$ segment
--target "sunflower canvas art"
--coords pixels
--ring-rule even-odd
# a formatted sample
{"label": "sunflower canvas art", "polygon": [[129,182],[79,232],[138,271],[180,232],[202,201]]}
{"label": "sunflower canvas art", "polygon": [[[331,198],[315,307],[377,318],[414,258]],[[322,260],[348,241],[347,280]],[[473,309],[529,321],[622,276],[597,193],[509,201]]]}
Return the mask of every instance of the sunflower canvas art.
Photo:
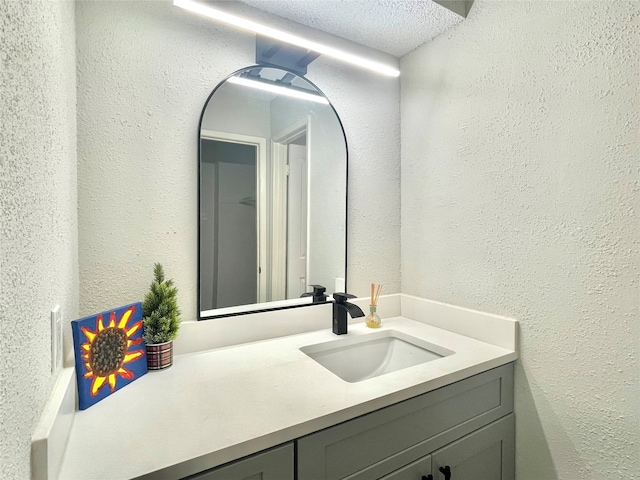
{"label": "sunflower canvas art", "polygon": [[142,303],[135,303],[77,320],[71,322],[73,336],[79,404],[79,409],[84,410],[140,377],[147,372],[147,365],[145,347],[142,336]]}

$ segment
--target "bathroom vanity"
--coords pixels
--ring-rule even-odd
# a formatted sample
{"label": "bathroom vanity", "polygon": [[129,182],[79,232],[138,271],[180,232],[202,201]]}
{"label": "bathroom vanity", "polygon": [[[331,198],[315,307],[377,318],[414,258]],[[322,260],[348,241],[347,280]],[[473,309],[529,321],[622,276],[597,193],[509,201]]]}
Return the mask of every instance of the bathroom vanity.
{"label": "bathroom vanity", "polygon": [[309,435],[292,442],[192,477],[201,480],[247,480],[258,475],[265,480],[314,480],[363,479],[405,480],[429,478],[440,479],[508,480],[515,477],[514,458],[513,365],[508,364],[436,390]]}
{"label": "bathroom vanity", "polygon": [[[331,333],[330,305],[264,313],[260,318],[262,323],[287,315],[316,324],[310,317],[317,313],[325,328],[242,344],[177,355],[173,368],[148,374],[86,410],[69,412],[69,402],[74,402],[74,386],[71,380],[53,392],[60,401],[49,406],[33,441],[34,472],[47,472],[34,478],[132,479],[247,479],[260,474],[265,479],[422,479],[446,480],[446,466],[453,472],[452,479],[471,478],[462,472],[472,471],[474,479],[513,479],[513,362],[516,358],[517,321],[402,295],[385,300],[394,304],[392,319],[385,312],[382,329],[371,330],[362,323],[352,323],[346,336]],[[353,351],[366,363],[369,355],[353,346],[370,345],[381,340],[390,344],[400,340],[433,350],[434,358],[390,371],[380,371],[345,380],[334,365],[320,363],[317,352]],[[216,327],[211,321],[191,326],[206,338],[206,329]],[[60,433],[61,414],[66,412],[68,431]],[[396,360],[405,362],[413,353]],[[189,327],[181,335],[190,335]]]}

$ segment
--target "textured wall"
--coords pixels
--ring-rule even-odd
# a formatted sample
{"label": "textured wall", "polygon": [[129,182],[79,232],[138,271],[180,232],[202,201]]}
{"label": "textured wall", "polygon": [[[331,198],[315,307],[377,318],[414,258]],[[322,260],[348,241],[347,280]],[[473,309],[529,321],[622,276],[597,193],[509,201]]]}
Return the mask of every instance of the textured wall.
{"label": "textured wall", "polygon": [[402,117],[402,292],[515,317],[521,320],[521,358],[516,369],[517,479],[522,480],[640,478],[638,353],[640,342],[639,302],[640,298],[640,115],[640,2],[510,2],[477,0],[465,22],[402,59],[401,105]]}
{"label": "textured wall", "polygon": [[0,478],[29,479],[30,439],[52,385],[50,370],[50,310],[57,304],[61,305],[66,331],[70,319],[78,317],[78,297],[76,154],[74,4],[70,2],[25,0],[17,1],[0,0],[0,96],[2,103],[0,114],[0,423]]}
{"label": "textured wall", "polygon": [[[160,261],[180,289],[180,303],[186,320],[196,318],[196,194],[198,118],[210,91],[231,72],[254,63],[254,36],[194,16],[172,6],[169,1],[155,2],[80,2],[77,6],[79,233],[80,243],[81,313],[89,313],[142,298],[151,279],[153,262]],[[367,295],[369,282],[385,283],[386,293],[399,292],[400,237],[399,216],[399,81],[320,58],[309,67],[308,78],[322,89],[334,105],[344,123],[350,150],[348,279],[352,293]],[[299,28],[272,18],[274,24],[295,29]]]}

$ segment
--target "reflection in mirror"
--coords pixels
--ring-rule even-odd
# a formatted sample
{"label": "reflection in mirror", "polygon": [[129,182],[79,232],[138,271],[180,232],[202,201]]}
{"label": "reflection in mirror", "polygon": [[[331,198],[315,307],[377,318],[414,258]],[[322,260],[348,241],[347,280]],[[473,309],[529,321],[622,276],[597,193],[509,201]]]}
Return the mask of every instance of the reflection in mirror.
{"label": "reflection in mirror", "polygon": [[199,170],[199,300],[201,319],[247,311],[277,308],[310,302],[310,297],[300,298],[312,284],[323,284],[329,291],[344,290],[346,273],[346,218],[347,150],[344,132],[337,114],[324,95],[311,82],[288,71],[276,68],[256,66],[238,71],[216,87],[204,107],[200,125]]}

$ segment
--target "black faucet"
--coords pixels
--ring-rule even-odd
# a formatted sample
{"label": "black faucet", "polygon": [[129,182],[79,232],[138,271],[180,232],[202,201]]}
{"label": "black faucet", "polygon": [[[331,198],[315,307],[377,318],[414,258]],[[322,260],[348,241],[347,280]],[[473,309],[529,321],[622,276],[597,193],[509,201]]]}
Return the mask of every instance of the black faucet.
{"label": "black faucet", "polygon": [[364,313],[357,305],[347,302],[347,299],[356,298],[354,295],[343,293],[333,293],[333,297],[335,301],[333,305],[333,325],[332,332],[337,335],[347,334],[347,311],[352,318],[361,317],[365,315]]}
{"label": "black faucet", "polygon": [[313,292],[307,292],[302,294],[301,297],[313,296],[312,303],[324,303],[327,299],[327,295],[325,294],[326,288],[321,285],[309,285],[313,288]]}

